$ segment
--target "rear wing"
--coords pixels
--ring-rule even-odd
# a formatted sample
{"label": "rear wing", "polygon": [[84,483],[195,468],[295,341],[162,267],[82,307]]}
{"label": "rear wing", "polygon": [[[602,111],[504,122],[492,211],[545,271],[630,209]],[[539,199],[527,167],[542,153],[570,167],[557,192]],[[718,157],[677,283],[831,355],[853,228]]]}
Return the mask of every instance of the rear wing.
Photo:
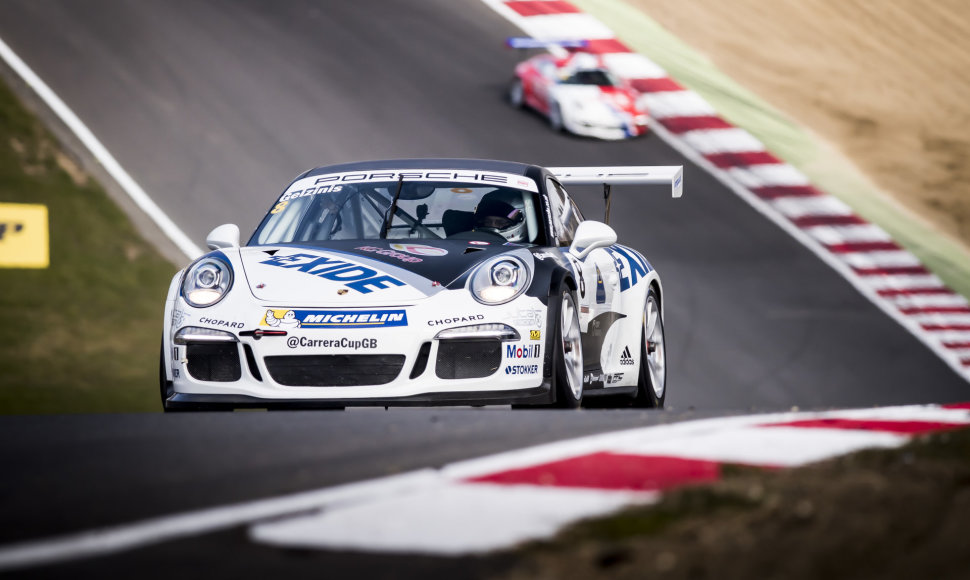
{"label": "rear wing", "polygon": [[602,185],[604,190],[605,211],[604,222],[609,223],[611,204],[611,185],[629,185],[652,184],[662,185],[671,184],[672,198],[680,198],[683,193],[683,166],[615,166],[613,167],[553,167],[547,168],[563,185]]}
{"label": "rear wing", "polygon": [[663,185],[670,184],[672,197],[677,198],[681,197],[683,193],[683,166],[620,166],[610,167],[603,167],[551,167],[547,169],[564,185],[602,185],[606,187],[613,185],[628,185],[651,184]]}

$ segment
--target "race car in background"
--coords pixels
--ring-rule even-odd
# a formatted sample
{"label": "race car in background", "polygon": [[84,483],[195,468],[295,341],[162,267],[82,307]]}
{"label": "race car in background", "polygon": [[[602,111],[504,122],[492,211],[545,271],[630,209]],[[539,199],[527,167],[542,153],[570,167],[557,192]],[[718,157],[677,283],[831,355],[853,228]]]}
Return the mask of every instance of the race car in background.
{"label": "race car in background", "polygon": [[245,407],[339,407],[363,405],[514,404],[577,407],[586,399],[601,396],[615,404],[662,408],[666,395],[666,354],[663,321],[663,291],[659,275],[638,251],[616,243],[616,232],[605,223],[586,220],[564,186],[602,184],[607,195],[607,221],[611,185],[667,184],[676,198],[682,193],[682,167],[596,167],[548,168],[512,162],[462,159],[416,159],[353,163],[316,168],[297,177],[274,202],[248,242],[242,246],[237,225],[217,226],[206,239],[210,251],[174,276],[166,298],[160,361],[161,401],[166,411]]}
{"label": "race car in background", "polygon": [[527,106],[545,116],[555,131],[565,130],[574,134],[608,140],[615,140],[641,136],[647,132],[648,112],[640,94],[606,67],[600,56],[581,51],[569,52],[557,46],[552,52],[536,55],[518,64],[508,92],[508,100],[515,108]]}

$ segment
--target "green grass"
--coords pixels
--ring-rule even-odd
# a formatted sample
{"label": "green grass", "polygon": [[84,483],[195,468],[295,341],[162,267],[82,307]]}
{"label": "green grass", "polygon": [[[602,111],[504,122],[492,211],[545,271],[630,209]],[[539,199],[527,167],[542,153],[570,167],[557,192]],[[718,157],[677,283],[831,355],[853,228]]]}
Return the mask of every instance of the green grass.
{"label": "green grass", "polygon": [[49,209],[50,267],[43,270],[0,268],[0,413],[109,412],[159,410],[157,369],[164,299],[169,281],[177,269],[142,239],[127,218],[98,185],[75,167],[40,121],[26,111],[7,87],[0,84],[0,202],[45,204]]}

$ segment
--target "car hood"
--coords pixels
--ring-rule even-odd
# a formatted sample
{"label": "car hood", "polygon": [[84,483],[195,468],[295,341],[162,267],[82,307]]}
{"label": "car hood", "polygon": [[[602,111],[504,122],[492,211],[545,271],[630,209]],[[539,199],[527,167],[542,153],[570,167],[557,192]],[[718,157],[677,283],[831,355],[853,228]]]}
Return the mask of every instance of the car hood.
{"label": "car hood", "polygon": [[425,240],[418,242],[383,240],[328,241],[325,246],[288,244],[244,247],[238,250],[248,286],[257,299],[269,303],[291,306],[340,306],[351,307],[413,303],[423,300],[446,288],[479,263],[514,248],[505,245],[471,241]]}

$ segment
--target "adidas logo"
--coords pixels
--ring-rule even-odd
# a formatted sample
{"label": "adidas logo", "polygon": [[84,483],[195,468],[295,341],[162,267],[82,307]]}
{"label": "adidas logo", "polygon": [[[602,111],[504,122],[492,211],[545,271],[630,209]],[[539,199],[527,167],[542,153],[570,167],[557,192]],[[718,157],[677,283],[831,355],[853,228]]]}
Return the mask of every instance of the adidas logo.
{"label": "adidas logo", "polygon": [[620,365],[633,365],[634,361],[628,346],[626,346],[623,351],[620,358]]}

